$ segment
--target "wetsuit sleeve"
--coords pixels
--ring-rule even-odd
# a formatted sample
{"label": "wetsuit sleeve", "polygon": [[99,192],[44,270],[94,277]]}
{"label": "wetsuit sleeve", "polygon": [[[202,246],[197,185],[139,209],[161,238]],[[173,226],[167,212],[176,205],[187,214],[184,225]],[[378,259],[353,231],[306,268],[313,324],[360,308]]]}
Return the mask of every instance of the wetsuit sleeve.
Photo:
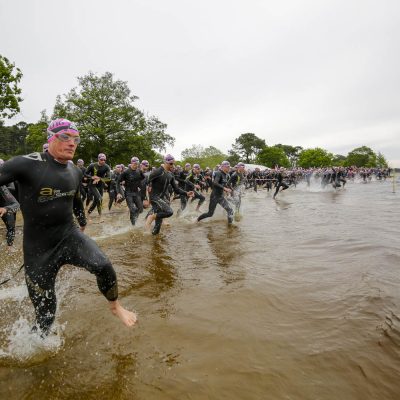
{"label": "wetsuit sleeve", "polygon": [[173,189],[176,194],[187,195],[187,192],[180,188],[179,187],[176,183],[176,182],[173,176],[171,176],[170,181],[170,183]]}
{"label": "wetsuit sleeve", "polygon": [[148,183],[150,183],[154,180],[162,175],[163,171],[163,169],[161,168],[157,168],[157,169],[151,172],[148,179]]}
{"label": "wetsuit sleeve", "polygon": [[185,181],[186,185],[191,189],[194,189],[195,187],[193,180],[193,174],[191,173],[186,177]]}
{"label": "wetsuit sleeve", "polygon": [[0,195],[4,198],[5,204],[4,208],[9,212],[14,213],[18,211],[19,209],[19,204],[15,197],[10,193],[9,189],[5,186],[1,186],[0,189]]}
{"label": "wetsuit sleeve", "polygon": [[235,187],[238,181],[238,175],[239,174],[235,173],[231,175],[230,182],[229,182],[232,187]]}
{"label": "wetsuit sleeve", "polygon": [[218,170],[215,174],[213,182],[213,186],[217,187],[221,189],[225,188],[224,187],[224,186],[220,184],[221,174]]}
{"label": "wetsuit sleeve", "polygon": [[104,178],[102,178],[102,181],[106,183],[109,183],[111,180],[111,170],[109,166],[104,176]]}
{"label": "wetsuit sleeve", "polygon": [[123,182],[126,178],[125,179],[126,174],[125,171],[121,173],[116,180],[116,185],[117,193],[122,195],[123,197],[124,195],[124,193],[121,186],[121,182]]}
{"label": "wetsuit sleeve", "polygon": [[19,180],[20,176],[20,172],[23,172],[25,164],[23,157],[15,157],[8,161],[3,164],[0,169],[0,186],[6,185],[12,182]]}
{"label": "wetsuit sleeve", "polygon": [[84,209],[84,207],[80,194],[80,192],[81,191],[77,190],[73,200],[73,212],[77,219],[80,226],[83,227],[87,225],[86,217]]}
{"label": "wetsuit sleeve", "polygon": [[89,178],[93,176],[94,174],[94,165],[92,164],[90,164],[87,168],[85,172],[84,176]]}

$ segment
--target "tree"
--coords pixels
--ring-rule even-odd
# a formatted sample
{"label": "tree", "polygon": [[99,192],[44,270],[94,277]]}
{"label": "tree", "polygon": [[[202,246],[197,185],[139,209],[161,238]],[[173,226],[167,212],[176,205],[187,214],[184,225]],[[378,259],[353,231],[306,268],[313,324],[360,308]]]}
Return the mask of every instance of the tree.
{"label": "tree", "polygon": [[377,167],[382,168],[388,168],[388,163],[386,159],[382,153],[380,152],[379,151],[376,160]]}
{"label": "tree", "polygon": [[0,118],[11,118],[21,111],[19,104],[23,99],[19,95],[21,94],[21,90],[18,85],[23,75],[19,68],[15,68],[15,64],[11,63],[7,58],[0,55]]}
{"label": "tree", "polygon": [[304,149],[300,146],[295,146],[287,145],[277,144],[273,147],[276,147],[282,149],[286,155],[289,160],[291,166],[294,167],[296,166],[298,161],[299,156],[300,152]]}
{"label": "tree", "polygon": [[41,152],[43,147],[41,146],[46,142],[47,136],[46,130],[50,122],[50,120],[46,113],[46,110],[41,110],[41,117],[37,123],[31,124],[28,128],[28,135],[26,138],[26,145],[29,152]]}
{"label": "tree", "polygon": [[347,166],[366,167],[376,167],[377,163],[377,156],[372,149],[366,146],[362,146],[354,149],[348,153],[346,163]]}
{"label": "tree", "polygon": [[10,126],[4,126],[3,122],[0,120],[0,158],[7,159],[15,155],[22,154],[26,153],[27,150],[25,144],[25,140],[28,134],[28,124],[22,121],[14,125]]}
{"label": "tree", "polygon": [[220,163],[228,157],[221,151],[213,146],[210,146],[204,149],[202,145],[193,145],[189,148],[181,152],[182,158],[182,164],[188,163],[192,164],[197,163],[203,168],[205,168],[208,166],[212,168],[216,165]]}
{"label": "tree", "polygon": [[337,154],[333,156],[332,162],[334,166],[344,166],[345,163],[347,159],[347,157],[343,155]]}
{"label": "tree", "polygon": [[203,153],[203,157],[207,158],[214,157],[226,157],[223,152],[213,146],[208,146],[210,147],[205,148]]}
{"label": "tree", "polygon": [[332,165],[333,154],[329,153],[325,150],[321,148],[314,148],[312,149],[306,149],[302,151],[299,155],[298,165],[303,168],[318,167],[326,167]]}
{"label": "tree", "polygon": [[232,146],[232,150],[240,156],[241,160],[247,163],[251,163],[257,156],[260,151],[266,146],[265,140],[257,137],[254,133],[244,133],[239,136],[235,141],[235,142]]}
{"label": "tree", "polygon": [[228,150],[228,157],[225,159],[231,163],[231,165],[235,165],[240,162],[240,156],[236,152],[232,150]]}
{"label": "tree", "polygon": [[257,162],[270,168],[274,168],[276,166],[290,167],[290,162],[288,158],[283,149],[275,146],[270,147],[266,146],[258,153]]}
{"label": "tree", "polygon": [[91,72],[84,76],[78,78],[79,88],[73,88],[68,94],[64,95],[64,101],[58,95],[52,118],[68,118],[76,123],[81,134],[81,144],[78,148],[77,155],[87,161],[97,157],[97,154],[101,152],[106,154],[110,163],[126,163],[135,155],[153,161],[157,155],[153,149],[163,150],[166,144],[172,144],[174,139],[165,133],[166,125],[153,116],[146,119],[143,113],[136,108],[133,104],[139,97],[132,95],[127,83],[120,80],[114,80],[112,75],[109,71],[100,77]]}
{"label": "tree", "polygon": [[204,155],[204,147],[200,145],[195,145],[195,144],[188,148],[184,149],[181,153],[181,157],[183,161],[184,160],[190,158],[199,159],[203,157]]}
{"label": "tree", "polygon": [[155,116],[151,116],[146,119],[146,123],[144,131],[141,133],[145,136],[149,143],[151,147],[163,153],[166,149],[166,145],[174,146],[175,139],[164,131],[167,129],[167,124],[162,122]]}

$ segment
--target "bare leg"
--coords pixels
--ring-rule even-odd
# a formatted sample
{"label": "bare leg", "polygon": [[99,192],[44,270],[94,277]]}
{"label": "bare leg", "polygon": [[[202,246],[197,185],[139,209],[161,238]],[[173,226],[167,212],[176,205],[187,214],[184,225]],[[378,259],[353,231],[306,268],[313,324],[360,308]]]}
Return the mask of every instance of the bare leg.
{"label": "bare leg", "polygon": [[114,300],[116,301],[110,301],[110,306],[111,312],[121,320],[127,327],[131,327],[136,323],[137,319],[137,315],[133,312],[129,311],[122,307],[118,300]]}
{"label": "bare leg", "polygon": [[145,223],[145,227],[147,231],[150,231],[151,225],[155,220],[156,218],[156,214],[152,214],[148,216]]}

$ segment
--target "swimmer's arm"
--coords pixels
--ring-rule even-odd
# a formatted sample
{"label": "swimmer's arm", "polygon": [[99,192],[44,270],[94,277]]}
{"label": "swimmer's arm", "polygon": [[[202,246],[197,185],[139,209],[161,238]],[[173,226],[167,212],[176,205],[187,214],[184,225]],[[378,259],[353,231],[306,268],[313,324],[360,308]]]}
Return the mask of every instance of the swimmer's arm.
{"label": "swimmer's arm", "polygon": [[150,173],[148,180],[149,184],[151,182],[162,175],[164,171],[162,167],[160,167]]}
{"label": "swimmer's arm", "polygon": [[187,192],[180,188],[179,187],[176,182],[175,179],[172,178],[170,181],[170,183],[175,193],[178,194],[184,195],[188,196],[188,192]]}
{"label": "swimmer's arm", "polygon": [[125,180],[125,170],[124,172],[120,174],[118,178],[116,180],[116,184],[117,194],[119,194],[122,198],[124,194],[121,183]]}
{"label": "swimmer's arm", "polygon": [[221,189],[224,189],[224,186],[220,184],[221,173],[218,170],[215,174],[215,176],[213,182],[213,186],[217,187]]}
{"label": "swimmer's arm", "polygon": [[7,204],[3,207],[5,208],[7,212],[15,213],[19,210],[20,206],[18,202],[15,198],[10,192],[8,188],[5,186],[1,186],[0,189],[0,193],[1,195],[4,199],[6,203]]}
{"label": "swimmer's arm", "polygon": [[21,176],[21,171],[26,171],[26,165],[29,160],[25,160],[22,156],[17,156],[7,161],[1,166],[0,171],[0,186],[6,185],[13,182],[18,180],[22,180],[20,174]]}
{"label": "swimmer's arm", "polygon": [[78,190],[77,190],[73,200],[73,212],[78,221],[79,225],[82,231],[87,224],[86,215],[85,216],[84,206],[80,195],[80,191]]}

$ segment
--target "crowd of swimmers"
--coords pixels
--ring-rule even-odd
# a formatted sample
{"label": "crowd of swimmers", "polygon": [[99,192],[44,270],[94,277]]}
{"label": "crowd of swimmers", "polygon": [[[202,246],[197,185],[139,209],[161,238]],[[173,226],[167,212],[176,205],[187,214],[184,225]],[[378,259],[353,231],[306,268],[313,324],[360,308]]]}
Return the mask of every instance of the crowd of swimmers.
{"label": "crowd of swimmers", "polygon": [[[171,201],[179,199],[178,215],[186,209],[190,197],[192,202],[196,201],[196,211],[200,212],[200,208],[206,200],[206,195],[210,192],[209,211],[198,216],[198,221],[213,215],[218,203],[227,211],[229,224],[233,221],[234,215],[239,213],[242,193],[250,189],[256,192],[261,188],[272,192],[274,200],[279,192],[304,181],[308,187],[313,183],[325,188],[330,186],[336,189],[344,187],[347,181],[358,179],[366,183],[370,182],[373,178],[377,180],[386,180],[392,171],[388,168],[331,167],[327,168],[288,168],[262,169],[258,167],[246,169],[244,163],[240,162],[232,167],[228,161],[224,161],[213,169],[209,167],[201,168],[199,164],[187,163],[183,166],[177,165],[172,155],[165,156],[161,167],[151,167],[147,160],[140,161],[138,157],[132,157],[128,165],[119,164],[112,168],[107,164],[107,156],[101,152],[95,161],[86,166],[82,159],[77,159],[76,166],[82,171],[82,179],[80,185],[80,194],[89,216],[95,211],[101,216],[105,206],[110,211],[112,207],[126,202],[129,212],[131,225],[135,225],[139,216],[145,209],[149,209],[145,217],[147,229],[154,223],[152,234],[159,234],[163,219],[172,216]],[[15,236],[16,213],[18,209],[18,188],[16,182],[0,188],[0,207],[8,209],[1,216],[6,227],[6,237],[8,248],[11,249]],[[103,204],[104,192],[108,192],[108,204]],[[43,145],[43,152],[47,152],[48,144]],[[0,159],[0,167],[5,162]]]}
{"label": "crowd of swimmers", "polygon": [[[55,280],[60,267],[67,263],[81,267],[94,274],[100,291],[109,302],[111,311],[127,326],[133,326],[136,321],[136,314],[123,308],[118,299],[118,288],[116,274],[110,261],[93,240],[83,233],[87,224],[86,214],[97,213],[102,218],[104,193],[108,190],[108,209],[125,202],[129,210],[130,224],[135,225],[140,214],[145,213],[145,227],[155,235],[159,234],[164,220],[174,214],[170,203],[179,199],[178,213],[182,213],[187,207],[189,201],[196,203],[197,222],[212,217],[218,204],[225,209],[229,225],[240,213],[242,196],[245,190],[257,190],[264,188],[272,193],[274,200],[280,192],[303,181],[309,186],[317,181],[323,187],[332,186],[334,190],[345,186],[347,180],[358,178],[367,183],[375,176],[377,180],[384,180],[391,174],[389,169],[341,167],[302,169],[302,168],[246,169],[246,165],[240,162],[233,166],[226,160],[214,168],[202,168],[198,163],[179,166],[172,155],[167,154],[159,167],[151,167],[148,161],[132,157],[128,166],[120,164],[112,168],[107,163],[107,156],[103,153],[98,154],[97,160],[86,166],[82,158],[74,165],[73,158],[80,139],[79,131],[74,123],[65,119],[57,119],[51,122],[47,130],[48,140],[41,153],[17,156],[6,162],[0,161],[0,214],[6,226],[7,248],[11,251],[15,236],[16,212],[21,208],[24,223],[23,244],[25,278],[29,294],[36,312],[36,324],[32,330],[38,329],[44,336],[48,334],[55,318],[56,306]],[[208,209],[200,210],[206,200],[208,196]]]}

